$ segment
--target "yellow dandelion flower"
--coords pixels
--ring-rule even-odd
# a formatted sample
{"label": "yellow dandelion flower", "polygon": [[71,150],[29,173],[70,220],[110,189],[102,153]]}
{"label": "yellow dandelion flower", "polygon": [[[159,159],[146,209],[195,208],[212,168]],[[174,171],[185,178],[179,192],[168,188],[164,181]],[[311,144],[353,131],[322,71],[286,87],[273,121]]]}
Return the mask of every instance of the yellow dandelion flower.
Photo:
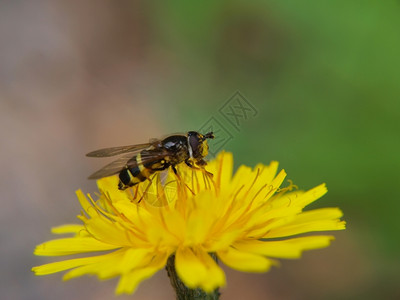
{"label": "yellow dandelion flower", "polygon": [[100,179],[98,183],[100,194],[97,200],[79,190],[76,194],[84,211],[79,217],[83,225],[65,225],[52,229],[55,234],[73,234],[73,236],[49,241],[37,246],[33,253],[44,256],[61,256],[94,252],[93,256],[79,257],[32,268],[36,275],[44,275],[69,270],[64,276],[65,280],[88,274],[104,279],[121,276],[116,289],[117,294],[134,292],[138,284],[172,262],[179,280],[190,289],[199,288],[208,293],[212,292],[226,284],[225,274],[216,261],[217,260],[234,269],[247,272],[265,272],[277,263],[276,258],[298,259],[304,250],[316,249],[328,246],[334,237],[327,235],[298,236],[304,233],[345,229],[345,222],[340,220],[342,213],[339,208],[326,208],[303,211],[305,207],[325,194],[327,190],[324,184],[307,191],[292,190],[293,184],[286,188],[280,188],[286,174],[283,170],[278,173],[278,162],[272,162],[267,166],[260,164],[253,168],[241,166],[232,177],[233,165],[232,154],[223,152],[207,165],[207,171],[213,173],[212,179],[200,170],[194,170],[184,165],[178,166],[178,177],[171,171],[164,180],[157,173],[151,181],[145,182],[130,190],[121,191],[117,189],[118,176]]}

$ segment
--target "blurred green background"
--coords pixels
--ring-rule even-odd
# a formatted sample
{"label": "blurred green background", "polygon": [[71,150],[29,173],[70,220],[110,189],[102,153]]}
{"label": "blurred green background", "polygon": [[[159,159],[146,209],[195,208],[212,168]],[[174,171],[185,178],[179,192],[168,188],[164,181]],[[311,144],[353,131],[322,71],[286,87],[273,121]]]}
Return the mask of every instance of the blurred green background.
{"label": "blurred green background", "polygon": [[[395,1],[204,1],[196,3],[179,1],[89,1],[82,3],[57,0],[32,2],[22,1],[0,3],[0,87],[1,167],[2,212],[1,217],[1,289],[7,299],[110,299],[116,281],[98,282],[91,277],[62,283],[59,276],[36,278],[28,272],[31,266],[49,261],[31,255],[34,245],[51,238],[49,227],[73,221],[80,208],[74,197],[74,190],[82,188],[87,192],[95,192],[95,185],[84,178],[103,163],[86,159],[83,154],[96,148],[144,142],[151,137],[214,126],[229,140],[217,139],[212,146],[212,152],[223,148],[234,153],[236,166],[278,160],[295,184],[305,190],[326,181],[329,193],[311,207],[338,206],[343,209],[348,226],[347,231],[335,233],[337,238],[330,248],[308,253],[299,261],[282,261],[282,266],[264,275],[244,274],[228,270],[228,287],[222,290],[222,299],[400,299],[399,220],[400,204],[397,189],[399,183],[400,115],[400,3]],[[174,299],[166,274],[161,273],[142,284],[135,295],[119,299]],[[229,119],[224,108],[234,107],[240,102],[253,108],[250,114]],[[233,96],[238,92],[244,97],[239,100]]]}

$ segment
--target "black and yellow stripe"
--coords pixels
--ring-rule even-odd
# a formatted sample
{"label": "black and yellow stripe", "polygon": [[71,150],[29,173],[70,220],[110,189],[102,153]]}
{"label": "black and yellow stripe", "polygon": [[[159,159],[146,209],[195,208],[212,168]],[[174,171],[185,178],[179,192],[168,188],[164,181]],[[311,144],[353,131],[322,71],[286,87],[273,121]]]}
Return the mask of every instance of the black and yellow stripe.
{"label": "black and yellow stripe", "polygon": [[119,180],[118,188],[121,190],[131,187],[139,183],[144,181],[157,171],[162,170],[169,166],[165,164],[165,160],[156,161],[152,161],[151,163],[144,164],[142,160],[142,154],[149,155],[148,150],[144,150],[139,153],[136,157],[132,158],[134,167],[130,167],[128,166],[120,172],[119,176],[120,182]]}

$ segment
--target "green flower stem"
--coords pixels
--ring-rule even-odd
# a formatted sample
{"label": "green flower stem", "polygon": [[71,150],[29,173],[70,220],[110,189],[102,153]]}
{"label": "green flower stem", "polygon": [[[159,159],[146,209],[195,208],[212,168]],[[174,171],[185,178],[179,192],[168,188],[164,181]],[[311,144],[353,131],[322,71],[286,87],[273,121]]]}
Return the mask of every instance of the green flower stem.
{"label": "green flower stem", "polygon": [[[176,299],[179,300],[218,300],[220,295],[219,290],[217,289],[210,293],[206,293],[206,292],[199,288],[195,289],[191,289],[185,286],[178,276],[175,269],[175,255],[171,255],[168,259],[166,267],[167,272],[171,283],[176,293]],[[216,256],[212,255],[211,256],[216,260]]]}

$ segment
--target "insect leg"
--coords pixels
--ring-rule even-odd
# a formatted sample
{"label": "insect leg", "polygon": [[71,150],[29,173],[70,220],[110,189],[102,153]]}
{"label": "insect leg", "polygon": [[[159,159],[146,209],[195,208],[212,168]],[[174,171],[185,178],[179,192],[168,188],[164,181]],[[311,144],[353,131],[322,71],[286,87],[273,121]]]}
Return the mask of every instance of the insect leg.
{"label": "insect leg", "polygon": [[213,178],[213,174],[210,172],[209,172],[202,167],[206,165],[208,164],[203,160],[202,159],[198,161],[197,160],[196,164],[201,167],[198,167],[194,166],[192,162],[188,160],[185,160],[186,165],[193,169],[198,170],[204,171],[206,174],[208,176],[212,178]]}
{"label": "insect leg", "polygon": [[190,160],[186,159],[188,160],[185,160],[185,164],[189,167],[196,170],[200,170],[201,169],[193,165],[193,164]]}
{"label": "insect leg", "polygon": [[130,191],[132,198],[131,202],[137,198],[138,193],[139,185],[135,185],[135,192],[133,192],[130,188]]}
{"label": "insect leg", "polygon": [[202,159],[196,161],[196,165],[201,166],[199,167],[203,167],[208,164],[207,163],[207,162]]}
{"label": "insect leg", "polygon": [[148,191],[150,187],[152,184],[152,180],[149,176],[148,181],[150,181],[147,186],[141,197],[138,202],[139,203],[141,202],[145,195]]}
{"label": "insect leg", "polygon": [[178,175],[177,171],[175,167],[176,166],[171,165],[171,167],[175,175]]}

